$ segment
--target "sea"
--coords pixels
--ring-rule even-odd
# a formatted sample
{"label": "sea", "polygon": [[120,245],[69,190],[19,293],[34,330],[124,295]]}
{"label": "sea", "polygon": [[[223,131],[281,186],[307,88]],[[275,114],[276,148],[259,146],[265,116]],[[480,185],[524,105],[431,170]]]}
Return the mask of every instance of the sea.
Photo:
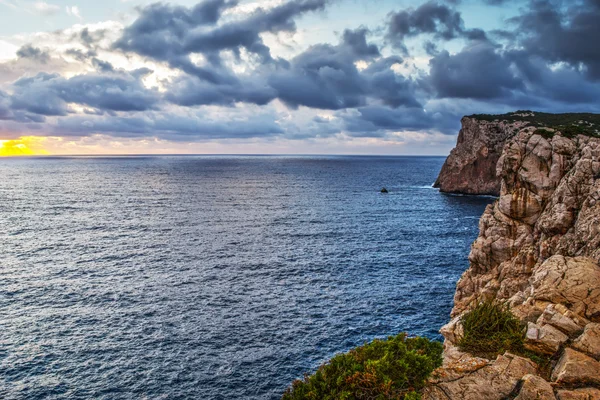
{"label": "sea", "polygon": [[405,332],[440,340],[439,328],[448,321],[456,282],[467,267],[470,245],[477,235],[479,217],[493,198],[444,195],[431,187],[445,158],[441,157],[295,156],[142,156],[134,157],[53,157],[0,159],[0,399],[278,399],[293,380],[311,372],[334,355],[374,339]]}

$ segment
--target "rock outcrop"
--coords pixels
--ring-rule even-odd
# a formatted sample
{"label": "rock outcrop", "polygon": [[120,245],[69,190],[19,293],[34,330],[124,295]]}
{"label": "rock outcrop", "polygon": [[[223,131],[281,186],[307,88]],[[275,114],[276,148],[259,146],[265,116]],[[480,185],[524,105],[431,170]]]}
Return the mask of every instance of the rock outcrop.
{"label": "rock outcrop", "polygon": [[[497,160],[494,178],[487,171],[488,183],[475,179],[471,180],[472,192],[490,193],[488,189],[499,185],[498,200],[487,208],[480,221],[480,233],[473,245],[469,256],[470,266],[458,282],[451,322],[440,330],[445,338],[445,359],[443,367],[438,370],[424,393],[424,399],[596,399],[600,397],[600,138],[583,135],[567,137],[558,131],[542,136],[538,127],[519,125],[514,121],[507,125],[501,124],[496,138],[504,138],[501,151],[494,149],[499,154],[487,160]],[[508,353],[491,362],[459,351],[457,345],[462,333],[461,316],[477,303],[490,299],[508,304],[512,312],[527,325],[526,348],[539,354],[545,354],[552,362],[545,374],[534,364]],[[442,190],[469,193],[460,186],[469,184],[464,177],[451,176],[472,170],[461,160],[492,151],[488,143],[482,144],[473,139],[473,132],[493,132],[490,122],[483,123],[463,118],[463,127],[457,148],[446,163],[440,177]],[[474,176],[475,172],[467,172],[467,177]],[[518,132],[508,135],[516,127]]]}
{"label": "rock outcrop", "polygon": [[478,195],[499,195],[500,181],[496,176],[496,165],[501,155],[505,142],[516,134],[521,126],[527,122],[491,122],[481,121],[473,117],[464,117],[461,122],[462,128],[459,133],[457,145],[446,160],[433,187],[439,188],[442,192]]}

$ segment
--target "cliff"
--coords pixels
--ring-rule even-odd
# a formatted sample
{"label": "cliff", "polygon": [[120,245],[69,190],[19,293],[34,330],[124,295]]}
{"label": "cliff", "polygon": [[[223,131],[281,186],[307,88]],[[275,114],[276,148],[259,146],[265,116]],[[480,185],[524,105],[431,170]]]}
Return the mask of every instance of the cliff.
{"label": "cliff", "polygon": [[[532,122],[537,116],[532,112],[528,121],[519,121],[516,113],[510,119],[465,117],[457,146],[448,159],[438,181],[442,190],[466,193],[490,193],[497,187],[499,199],[487,208],[479,223],[480,233],[473,245],[469,257],[470,265],[457,284],[452,320],[440,330],[444,337],[444,366],[434,373],[423,399],[600,399],[600,140],[595,122],[581,119],[581,114],[572,114],[571,122],[563,125]],[[528,358],[506,353],[490,360],[461,352],[458,345],[463,334],[463,318],[466,312],[482,301],[490,299],[507,304],[514,315],[527,325],[525,347],[536,354],[543,354],[550,361],[542,368]],[[561,123],[565,118],[548,115]],[[489,164],[496,162],[494,174]]]}
{"label": "cliff", "polygon": [[506,142],[511,139],[524,127],[546,127],[557,130],[561,130],[565,136],[574,136],[578,134],[591,135],[597,134],[600,123],[600,115],[580,113],[562,114],[552,114],[527,111],[519,111],[501,115],[491,115],[483,114],[467,116],[461,120],[462,128],[459,133],[456,147],[451,152],[444,164],[434,186],[444,192],[477,195],[499,195],[501,179],[496,175],[496,167]]}

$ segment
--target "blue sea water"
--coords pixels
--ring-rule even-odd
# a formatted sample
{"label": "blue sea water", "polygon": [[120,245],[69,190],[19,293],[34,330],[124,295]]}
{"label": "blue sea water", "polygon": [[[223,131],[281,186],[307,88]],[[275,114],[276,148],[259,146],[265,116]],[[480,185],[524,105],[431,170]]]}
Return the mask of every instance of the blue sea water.
{"label": "blue sea water", "polygon": [[[0,167],[0,399],[278,399],[290,382],[334,355],[366,341],[405,331],[438,339],[437,329],[448,320],[456,281],[467,266],[469,246],[476,236],[478,219],[491,199],[442,195],[431,186],[444,160],[440,157],[362,157],[205,156],[199,157],[104,157],[1,159]],[[378,193],[384,185],[390,194]]]}

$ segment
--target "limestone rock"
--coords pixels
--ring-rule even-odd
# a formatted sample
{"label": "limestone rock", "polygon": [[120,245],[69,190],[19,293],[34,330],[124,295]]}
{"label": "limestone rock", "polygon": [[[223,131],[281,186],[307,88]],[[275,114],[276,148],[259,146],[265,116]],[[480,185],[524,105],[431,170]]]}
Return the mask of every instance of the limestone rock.
{"label": "limestone rock", "polygon": [[521,379],[526,375],[535,374],[536,366],[531,360],[507,353],[497,358],[493,363],[482,367],[459,378],[453,375],[440,378],[426,388],[423,394],[423,400],[446,400],[450,399],[473,400],[500,400],[511,394]]}
{"label": "limestone rock", "polygon": [[574,385],[591,384],[600,385],[600,363],[592,358],[584,354],[567,347],[564,352],[552,373],[552,380],[560,384],[567,385]]}
{"label": "limestone rock", "polygon": [[522,221],[532,225],[537,221],[542,210],[542,199],[532,192],[524,188],[520,188],[512,192],[501,196],[499,200],[498,207],[502,213],[514,219]]}
{"label": "limestone rock", "polygon": [[521,122],[509,123],[480,121],[474,118],[464,117],[461,122],[462,126],[458,136],[457,146],[451,153],[447,159],[434,186],[444,192],[454,193],[499,195],[500,181],[496,174],[496,166],[506,141],[517,133],[520,127],[527,123]]}
{"label": "limestone rock", "polygon": [[[575,298],[576,307],[571,307],[570,300],[583,294],[584,286],[589,288],[594,285],[583,283],[589,279],[597,284],[600,255],[600,139],[581,136],[571,139],[556,135],[549,141],[534,133],[531,128],[525,128],[512,137],[507,139],[497,164],[497,175],[501,182],[500,197],[496,203],[487,207],[480,221],[480,233],[473,245],[469,256],[470,266],[458,282],[454,302],[453,317],[462,314],[472,302],[487,299],[511,300],[511,306],[527,321],[535,322],[540,314],[540,307],[551,303],[562,304],[578,315],[600,323],[599,285],[585,298]],[[552,279],[557,279],[555,283],[561,286],[560,277],[553,274],[545,276],[551,267],[557,272],[576,266],[565,278],[561,288],[551,291]],[[562,288],[573,284],[573,290],[566,293],[571,299],[561,298]],[[552,256],[568,257],[563,264]],[[532,298],[532,283],[538,289]],[[581,261],[579,257],[586,257],[588,262]],[[581,312],[591,304],[592,309]],[[543,265],[549,259],[553,260],[547,265]],[[581,278],[583,285],[575,282]]]}
{"label": "limestone rock", "polygon": [[440,333],[444,336],[444,338],[452,343],[456,344],[460,339],[463,335],[463,328],[459,317],[455,317],[457,318],[452,319],[449,323],[445,325],[440,329]]}
{"label": "limestone rock", "polygon": [[600,320],[600,267],[592,259],[581,257],[572,258],[557,255],[550,258],[534,269],[532,279],[533,295],[535,299],[548,301],[566,305],[574,313],[592,320]]}
{"label": "limestone rock", "polygon": [[[495,194],[500,196],[495,203],[487,207],[479,223],[479,235],[473,244],[469,256],[469,267],[457,283],[451,320],[441,331],[444,337],[444,363],[425,390],[424,399],[498,399],[505,398],[533,399],[554,398],[550,385],[555,388],[559,399],[600,399],[600,138],[583,136],[567,138],[557,132],[550,140],[535,133],[536,128],[524,124],[464,118],[457,146],[446,161],[436,185],[441,191],[474,194]],[[487,299],[506,302],[517,317],[528,325],[526,348],[552,356],[565,348],[552,372],[552,384],[536,376],[536,365],[529,360],[507,354],[492,361],[477,358],[460,351],[455,345],[463,334],[460,319],[472,304]]]}
{"label": "limestone rock", "polygon": [[458,379],[464,376],[489,365],[493,362],[483,358],[476,357],[464,352],[460,351],[457,347],[452,345],[447,342],[444,347],[444,358],[442,367],[437,369],[429,380],[434,383]]}
{"label": "limestone rock", "polygon": [[537,322],[540,325],[545,324],[549,324],[557,328],[570,336],[581,333],[583,329],[590,321],[572,312],[565,306],[561,304],[549,304],[539,318]]}
{"label": "limestone rock", "polygon": [[584,352],[600,360],[600,323],[589,323],[585,328],[584,332],[573,342],[572,346],[576,349],[580,351]]}
{"label": "limestone rock", "polygon": [[559,390],[557,393],[557,400],[600,400],[600,390],[593,388],[580,388],[582,389],[568,390]]}
{"label": "limestone rock", "polygon": [[538,376],[529,374],[524,376],[522,379],[522,386],[520,391],[515,400],[555,400],[553,389],[549,382]]}
{"label": "limestone rock", "polygon": [[560,346],[568,340],[568,336],[552,326],[548,325],[539,326],[530,322],[527,327],[525,347],[530,350],[552,355],[560,349]]}

